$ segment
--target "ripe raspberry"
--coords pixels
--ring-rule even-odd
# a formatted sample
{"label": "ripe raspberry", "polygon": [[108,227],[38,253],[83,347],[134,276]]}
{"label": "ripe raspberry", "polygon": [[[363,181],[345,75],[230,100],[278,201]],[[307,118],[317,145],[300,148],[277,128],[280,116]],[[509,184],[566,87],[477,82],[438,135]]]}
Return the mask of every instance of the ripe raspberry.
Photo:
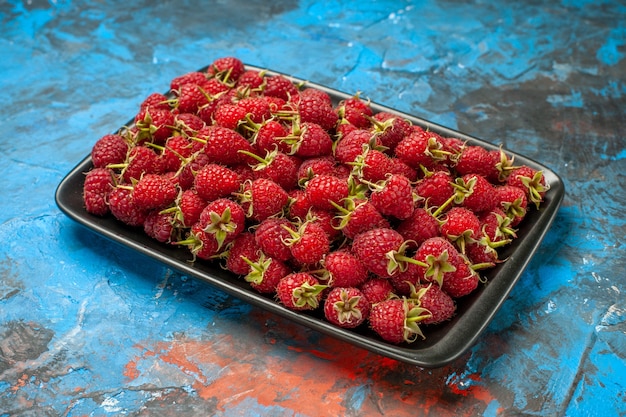
{"label": "ripe raspberry", "polygon": [[369,320],[370,327],[384,340],[392,344],[409,343],[416,341],[418,337],[425,338],[419,326],[420,322],[426,319],[430,316],[423,308],[419,307],[416,301],[403,298],[394,298],[377,303],[373,305],[370,313]]}
{"label": "ripe raspberry", "polygon": [[178,171],[185,160],[191,156],[194,148],[194,143],[185,137],[183,136],[172,136],[167,140],[160,156],[160,162],[159,164],[164,172],[174,172]]}
{"label": "ripe raspberry", "polygon": [[473,145],[468,145],[463,148],[461,152],[458,160],[454,168],[459,175],[474,174],[478,174],[489,178],[493,168],[493,160],[489,154],[489,151],[481,146]]}
{"label": "ripe raspberry", "polygon": [[286,276],[292,272],[290,268],[282,262],[276,259],[270,258],[261,253],[261,255],[257,261],[249,263],[250,271],[244,278],[246,282],[250,283],[251,287],[260,293],[265,294],[274,294],[277,290],[278,283]]}
{"label": "ripe raspberry", "polygon": [[178,195],[178,191],[176,187],[170,179],[160,174],[147,174],[142,176],[133,188],[132,196],[135,205],[142,210],[162,209],[172,204]]}
{"label": "ripe raspberry", "polygon": [[453,176],[448,171],[435,171],[421,179],[415,186],[415,192],[425,203],[427,207],[440,207],[450,199],[455,194],[455,190],[453,186],[454,180]]}
{"label": "ripe raspberry", "polygon": [[331,287],[357,287],[365,283],[368,278],[368,271],[364,264],[352,253],[346,249],[340,249],[328,253],[324,258],[323,265],[329,275],[327,284]]}
{"label": "ripe raspberry", "polygon": [[525,191],[521,188],[509,185],[495,186],[495,207],[502,209],[511,220],[510,226],[514,227],[517,226],[525,217],[527,213],[527,208],[528,202]]}
{"label": "ripe raspberry", "polygon": [[455,270],[446,276],[442,282],[441,289],[451,297],[455,299],[468,295],[474,291],[478,286],[480,279],[478,275],[468,264],[463,257],[458,257],[450,261],[454,263]]}
{"label": "ripe raspberry", "polygon": [[299,227],[297,231],[290,227],[286,227],[291,236],[285,242],[290,248],[293,259],[298,263],[304,265],[314,265],[320,262],[324,256],[330,251],[330,243],[329,238],[322,226],[316,223],[306,222]]}
{"label": "ripe raspberry", "polygon": [[201,168],[196,174],[194,182],[194,187],[197,193],[200,197],[208,202],[221,198],[230,196],[241,188],[241,182],[238,174],[225,166],[213,163],[209,163]]}
{"label": "ripe raspberry", "polygon": [[354,170],[356,171],[358,178],[362,179],[369,182],[376,182],[385,180],[387,176],[393,169],[392,160],[384,152],[374,149],[368,149],[354,161]]}
{"label": "ripe raspberry", "polygon": [[289,102],[291,98],[298,96],[299,92],[297,86],[290,80],[284,76],[280,75],[276,75],[272,76],[265,76],[265,86],[263,91],[264,95],[272,97],[277,97]]}
{"label": "ripe raspberry", "polygon": [[291,222],[284,218],[278,218],[270,217],[260,222],[254,231],[255,240],[257,244],[266,255],[284,262],[291,260],[291,251],[285,242],[291,237],[286,227],[292,227]]}
{"label": "ripe raspberry", "polygon": [[278,299],[286,308],[297,311],[306,310],[312,310],[317,309],[322,297],[322,291],[327,287],[320,285],[319,280],[309,273],[303,272],[295,272],[287,275],[280,280],[276,288],[276,294]]}
{"label": "ripe raspberry", "polygon": [[414,294],[410,297],[419,301],[419,306],[427,310],[430,317],[424,319],[422,323],[426,325],[431,325],[438,324],[450,320],[454,315],[456,311],[456,305],[453,299],[437,285],[428,284],[430,285],[420,285],[414,288]]}
{"label": "ripe raspberry", "polygon": [[241,60],[235,57],[229,56],[225,57],[221,57],[216,59],[208,66],[207,71],[208,74],[217,78],[225,82],[236,82],[242,74],[246,72],[245,66]]}
{"label": "ripe raspberry", "polygon": [[363,101],[357,94],[356,96],[343,100],[337,106],[336,111],[340,118],[355,126],[360,129],[368,129],[371,125],[370,117],[372,117],[373,112],[368,102]]}
{"label": "ripe raspberry", "polygon": [[252,140],[256,147],[258,149],[262,152],[266,152],[276,150],[286,153],[291,153],[291,145],[286,141],[281,139],[288,136],[289,133],[283,124],[275,120],[268,120],[261,124],[260,124],[253,136]]}
{"label": "ripe raspberry", "polygon": [[254,123],[262,123],[266,120],[269,120],[272,116],[270,107],[270,103],[263,97],[246,97],[241,99],[237,102],[237,106],[243,108],[249,119]]}
{"label": "ripe raspberry", "polygon": [[297,187],[297,175],[299,167],[299,159],[290,155],[275,150],[266,152],[264,159],[255,155],[253,156],[259,161],[252,167],[254,178],[264,178],[269,179],[281,186],[284,190],[289,191]]}
{"label": "ripe raspberry", "polygon": [[370,308],[370,303],[359,289],[351,287],[336,287],[331,290],[326,297],[324,303],[324,317],[331,323],[343,328],[356,328],[366,321],[369,316]]}
{"label": "ripe raspberry", "polygon": [[255,70],[247,70],[237,79],[236,86],[239,88],[257,89],[263,84],[264,80],[264,72]]}
{"label": "ripe raspberry", "polygon": [[198,221],[195,225],[200,227],[202,231],[213,236],[217,244],[218,251],[223,248],[225,244],[229,243],[245,230],[245,214],[243,209],[239,204],[232,200],[224,198],[219,199],[209,202],[200,215]]}
{"label": "ripe raspberry", "polygon": [[344,164],[352,163],[363,153],[364,147],[369,148],[374,148],[381,145],[377,138],[369,130],[363,129],[355,129],[342,136],[337,142],[334,151],[334,155],[337,161]]}
{"label": "ripe raspberry", "polygon": [[296,131],[297,141],[293,144],[291,152],[297,156],[303,158],[310,158],[331,155],[332,153],[333,142],[329,134],[318,124],[310,122],[303,122],[295,129]]}
{"label": "ripe raspberry", "polygon": [[428,267],[418,266],[418,275],[425,283],[435,282],[440,286],[454,272],[461,256],[458,252],[454,245],[443,237],[435,237],[426,240],[420,245],[413,258],[427,265]]}
{"label": "ripe raspberry", "polygon": [[370,196],[370,201],[379,212],[385,216],[390,216],[399,220],[404,220],[410,217],[413,213],[415,206],[412,186],[409,180],[402,175],[395,174],[391,174],[383,181],[375,185],[374,189]]}
{"label": "ripe raspberry", "polygon": [[415,248],[422,244],[426,240],[433,237],[439,236],[440,232],[440,228],[439,221],[426,209],[419,207],[414,209],[414,211],[411,217],[407,218],[398,225],[396,229],[403,237],[407,241],[412,241]]}
{"label": "ripe raspberry", "polygon": [[217,106],[214,112],[213,117],[216,125],[229,129],[236,130],[240,123],[244,122],[248,111],[245,108],[234,103],[224,103]]}
{"label": "ripe raspberry", "polygon": [[391,226],[388,221],[368,199],[348,198],[345,202],[343,207],[339,206],[337,210],[339,213],[338,217],[339,221],[338,227],[347,238],[352,239],[359,234],[375,228],[387,228]]}
{"label": "ripe raspberry", "polygon": [[477,174],[467,174],[461,177],[463,184],[468,190],[468,191],[463,200],[462,205],[475,213],[479,213],[491,210],[494,206],[494,191],[493,186],[484,176]]}
{"label": "ripe raspberry", "polygon": [[299,185],[304,186],[306,182],[315,176],[323,174],[328,175],[334,175],[336,167],[334,158],[331,156],[323,156],[304,159],[299,166],[297,176]]}
{"label": "ripe raspberry", "polygon": [[371,277],[359,287],[365,296],[372,305],[376,304],[382,301],[396,297],[393,286],[390,280],[388,279],[376,277]]}
{"label": "ripe raspberry", "polygon": [[403,138],[398,144],[395,149],[395,155],[401,160],[414,169],[418,169],[422,167],[430,170],[440,163],[446,160],[446,153],[441,142],[441,136],[435,133],[421,129],[413,129],[413,132]]}
{"label": "ripe raspberry", "polygon": [[145,138],[157,144],[162,144],[172,135],[174,124],[174,114],[169,110],[152,107],[141,109],[135,118],[135,125],[139,132],[139,139]]}
{"label": "ripe raspberry", "polygon": [[403,237],[393,229],[389,228],[377,228],[362,233],[356,236],[352,243],[352,251],[371,273],[384,278],[388,278],[400,270],[399,266],[393,255],[401,252],[404,241]]}
{"label": "ripe raspberry", "polygon": [[109,193],[109,207],[112,214],[116,219],[130,226],[142,226],[148,213],[148,211],[139,208],[134,202],[131,191],[126,188],[116,187]]}
{"label": "ripe raspberry", "polygon": [[465,246],[470,243],[478,239],[480,234],[480,222],[477,216],[469,209],[462,207],[452,207],[446,214],[441,227],[441,234],[456,245],[459,249],[461,253],[465,253]]}
{"label": "ripe raspberry", "polygon": [[297,108],[301,123],[313,123],[319,125],[324,131],[331,131],[337,123],[338,117],[333,108],[329,98],[325,97],[323,92],[317,93],[313,93],[308,89],[309,92],[300,94],[300,99]]}
{"label": "ripe raspberry", "polygon": [[176,77],[171,80],[170,85],[170,89],[175,92],[180,91],[181,86],[187,84],[200,85],[205,82],[207,78],[205,74],[197,71],[193,71]]}
{"label": "ripe raspberry", "polygon": [[373,131],[378,137],[382,145],[387,148],[389,153],[393,154],[399,142],[412,132],[410,122],[391,113],[385,112],[378,112],[373,117]]}
{"label": "ripe raspberry", "polygon": [[195,189],[187,189],[181,193],[180,198],[178,202],[178,206],[180,214],[180,221],[184,227],[190,227],[198,221],[202,212],[208,203],[196,193]]}
{"label": "ripe raspberry", "polygon": [[314,177],[306,183],[305,191],[312,207],[314,207],[325,210],[333,210],[333,203],[336,205],[341,205],[343,199],[347,198],[349,194],[349,187],[347,181],[336,177],[332,175],[319,175]]}
{"label": "ripe raspberry", "polygon": [[119,164],[124,163],[129,147],[124,138],[118,134],[107,134],[97,140],[92,148],[91,153],[92,163],[95,168],[103,168],[111,164]]}
{"label": "ripe raspberry", "polygon": [[289,195],[282,187],[273,181],[265,178],[258,178],[250,182],[247,181],[243,183],[243,191],[239,196],[240,202],[246,211],[246,216],[258,222],[270,217],[282,213],[289,203]]}
{"label": "ripe raspberry", "polygon": [[255,150],[249,142],[240,134],[236,131],[218,125],[214,125],[203,131],[200,139],[205,142],[204,151],[211,161],[225,165],[236,165],[240,163],[255,163],[254,159],[243,154],[239,151],[244,151],[250,153],[255,153]]}
{"label": "ripe raspberry", "polygon": [[158,108],[166,110],[170,110],[170,101],[167,96],[161,93],[152,93],[144,99],[140,105],[140,109],[154,108]]}
{"label": "ripe raspberry", "polygon": [[546,183],[543,173],[527,166],[522,166],[510,172],[507,181],[507,185],[514,186],[523,189],[526,194],[527,200],[534,204],[538,209],[544,197],[549,188]]}
{"label": "ripe raspberry", "polygon": [[251,266],[250,262],[254,262],[258,261],[261,255],[261,250],[259,246],[256,242],[254,234],[245,230],[235,238],[233,240],[229,246],[227,252],[226,265],[226,269],[237,275],[247,275],[251,270]]}
{"label": "ripe raspberry", "polygon": [[103,216],[109,213],[108,200],[108,196],[114,186],[113,176],[111,170],[104,168],[94,168],[86,174],[83,186],[83,200],[87,212],[99,216]]}
{"label": "ripe raspberry", "polygon": [[149,213],[143,223],[144,231],[148,236],[162,243],[169,243],[173,236],[175,230],[174,225],[174,215],[170,212],[163,213],[155,210]]}

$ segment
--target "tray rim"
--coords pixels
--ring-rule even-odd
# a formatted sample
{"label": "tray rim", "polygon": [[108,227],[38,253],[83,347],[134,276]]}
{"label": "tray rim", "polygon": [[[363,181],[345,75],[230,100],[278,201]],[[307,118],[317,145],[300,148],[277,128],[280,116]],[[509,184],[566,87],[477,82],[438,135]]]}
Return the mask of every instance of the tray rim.
{"label": "tray rim", "polygon": [[[516,239],[514,251],[507,261],[499,265],[494,277],[475,294],[469,311],[464,311],[442,338],[433,344],[420,348],[420,340],[408,346],[391,344],[335,326],[328,322],[310,315],[291,311],[265,296],[257,293],[250,288],[235,286],[224,280],[224,274],[233,275],[216,267],[208,273],[209,264],[194,264],[176,259],[162,252],[173,248],[149,239],[134,239],[127,233],[120,233],[101,225],[101,219],[88,213],[71,201],[72,193],[83,192],[74,188],[72,184],[82,178],[91,165],[91,158],[89,154],[64,177],[55,190],[55,201],[59,209],[72,220],[91,231],[111,241],[138,252],[160,262],[178,272],[203,281],[241,300],[317,331],[375,353],[409,364],[427,368],[441,367],[459,358],[473,345],[491,322],[530,262],[554,220],[565,194],[564,183],[557,173],[545,165],[508,149],[502,148],[508,155],[536,169],[541,169],[550,187],[545,200],[539,210],[533,208],[531,213],[536,220],[530,227],[530,232]],[[459,138],[490,149],[500,148],[493,143],[372,101],[370,105],[375,113],[385,110],[444,135]],[[269,75],[281,75],[309,87],[317,88],[328,93],[336,100],[354,97],[350,94],[279,72],[246,64],[246,69],[264,71]],[[499,296],[486,302],[477,303],[494,294]],[[205,71],[208,65],[197,70]],[[123,125],[129,126],[132,120]],[[473,325],[464,328],[468,323]]]}

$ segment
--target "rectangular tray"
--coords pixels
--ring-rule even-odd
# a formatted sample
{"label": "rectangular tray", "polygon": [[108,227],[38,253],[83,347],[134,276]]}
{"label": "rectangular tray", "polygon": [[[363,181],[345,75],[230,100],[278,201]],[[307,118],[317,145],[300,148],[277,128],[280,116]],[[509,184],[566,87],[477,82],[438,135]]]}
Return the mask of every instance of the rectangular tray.
{"label": "rectangular tray", "polygon": [[[56,190],[55,199],[60,210],[79,224],[112,241],[148,256],[185,275],[202,280],[233,296],[300,324],[373,352],[410,364],[422,367],[440,367],[458,358],[475,343],[506,299],[536,251],[554,219],[565,193],[563,182],[555,172],[535,161],[505,149],[506,154],[515,158],[515,164],[525,164],[535,169],[543,171],[546,181],[550,188],[540,209],[531,209],[519,228],[518,237],[501,254],[506,261],[482,274],[487,280],[487,284],[480,284],[478,289],[468,296],[457,301],[457,314],[452,320],[441,325],[424,329],[426,339],[417,341],[409,345],[395,345],[384,342],[365,326],[357,330],[339,328],[325,321],[321,312],[307,313],[291,311],[279,304],[271,297],[257,293],[244,281],[214,264],[199,260],[191,264],[189,250],[160,243],[147,236],[142,229],[129,228],[111,216],[99,217],[87,213],[83,206],[82,193],[84,175],[92,166],[90,155],[82,160],[61,182]],[[499,149],[496,145],[428,121],[375,103],[370,104],[375,113],[385,111],[396,114],[444,136],[455,137],[489,149]],[[335,102],[354,96],[307,81],[305,85],[326,91]],[[304,83],[304,80],[289,76],[295,83]],[[265,71],[270,75],[285,74],[274,71]],[[248,64],[247,69],[262,70]]]}

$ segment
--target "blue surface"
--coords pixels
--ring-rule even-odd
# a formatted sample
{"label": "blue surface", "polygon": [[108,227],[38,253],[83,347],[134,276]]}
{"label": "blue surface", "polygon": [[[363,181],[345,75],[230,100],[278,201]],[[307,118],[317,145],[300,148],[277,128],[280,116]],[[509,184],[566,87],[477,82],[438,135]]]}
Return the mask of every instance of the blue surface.
{"label": "blue surface", "polygon": [[[0,4],[1,39],[0,86],[5,96],[0,145],[0,176],[4,179],[0,215],[0,409],[0,416],[218,415],[317,416],[323,408],[330,415],[483,415],[626,416],[625,226],[626,118],[626,5],[616,1],[521,2],[501,0],[494,1],[262,2],[183,2],[11,1]],[[450,366],[429,370],[412,367],[371,354],[277,318],[87,232],[65,217],[54,204],[54,188],[89,151],[97,138],[125,124],[148,93],[165,91],[172,77],[200,68],[215,58],[232,54],[252,65],[278,70],[350,93],[360,91],[372,100],[505,146],[549,166],[564,178],[567,194],[551,230],[517,286],[481,339],[468,353]]]}

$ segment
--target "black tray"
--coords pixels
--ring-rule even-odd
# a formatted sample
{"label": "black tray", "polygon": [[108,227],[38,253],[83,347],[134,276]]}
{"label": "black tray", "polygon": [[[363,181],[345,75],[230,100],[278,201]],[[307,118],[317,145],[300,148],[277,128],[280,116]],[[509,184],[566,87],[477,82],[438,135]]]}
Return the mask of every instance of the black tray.
{"label": "black tray", "polygon": [[[472,346],[490,322],[522,274],[554,219],[565,193],[563,182],[555,172],[533,160],[505,149],[507,155],[514,157],[516,165],[524,164],[542,171],[550,188],[539,210],[533,207],[519,227],[518,238],[501,253],[508,260],[482,274],[488,280],[471,294],[457,302],[457,315],[450,321],[438,326],[423,328],[426,338],[407,345],[394,345],[385,342],[364,326],[356,330],[351,330],[339,328],[325,321],[321,313],[305,313],[288,310],[276,302],[273,298],[257,293],[242,279],[222,269],[218,265],[203,261],[190,262],[190,250],[162,244],[150,238],[141,229],[129,228],[111,216],[103,217],[92,216],[85,211],[82,198],[83,174],[92,168],[91,158],[87,156],[59,184],[55,196],[57,205],[67,216],[96,233],[157,260],[183,274],[202,280],[231,295],[300,324],[379,354],[411,364],[423,367],[440,367],[456,359]],[[382,111],[392,112],[416,124],[448,137],[455,137],[489,149],[498,149],[499,146],[372,102],[372,110],[376,113]],[[336,101],[354,96],[306,81],[307,86],[318,88],[326,92]],[[297,83],[303,83],[301,79],[288,77]],[[285,74],[267,70],[268,74]],[[262,69],[247,65],[248,69]]]}

